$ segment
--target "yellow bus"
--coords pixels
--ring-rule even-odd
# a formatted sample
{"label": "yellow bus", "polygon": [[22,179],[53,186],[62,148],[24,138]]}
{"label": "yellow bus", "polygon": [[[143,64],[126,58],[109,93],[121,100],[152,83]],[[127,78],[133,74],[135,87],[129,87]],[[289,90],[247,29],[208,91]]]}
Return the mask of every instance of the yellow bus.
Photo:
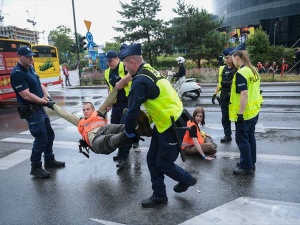
{"label": "yellow bus", "polygon": [[62,82],[62,78],[61,78],[59,61],[58,52],[56,47],[51,45],[37,44],[32,44],[31,47],[32,51],[36,54],[34,57],[34,67],[36,72],[39,76],[41,81],[45,86],[50,85],[54,85],[63,83]]}

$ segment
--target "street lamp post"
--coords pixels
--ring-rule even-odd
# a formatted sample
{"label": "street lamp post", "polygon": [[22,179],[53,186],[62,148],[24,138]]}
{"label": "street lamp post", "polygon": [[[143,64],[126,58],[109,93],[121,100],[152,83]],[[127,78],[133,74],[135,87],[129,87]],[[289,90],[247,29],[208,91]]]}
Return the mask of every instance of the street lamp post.
{"label": "street lamp post", "polygon": [[275,37],[276,31],[277,21],[275,21],[274,26],[274,37],[273,44],[275,47]]}

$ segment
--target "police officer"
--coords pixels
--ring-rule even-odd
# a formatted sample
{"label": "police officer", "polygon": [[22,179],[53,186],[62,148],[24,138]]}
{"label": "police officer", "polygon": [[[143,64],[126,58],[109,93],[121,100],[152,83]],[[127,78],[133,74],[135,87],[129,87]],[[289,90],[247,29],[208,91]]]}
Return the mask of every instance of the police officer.
{"label": "police officer", "polygon": [[31,135],[35,138],[32,149],[31,159],[31,170],[30,174],[42,178],[49,177],[50,173],[42,168],[41,156],[44,152],[44,168],[65,167],[65,162],[56,161],[52,149],[55,136],[54,132],[51,126],[49,118],[43,107],[43,104],[53,110],[53,105],[54,103],[51,99],[49,94],[46,89],[42,84],[32,65],[33,61],[33,55],[35,55],[30,48],[26,46],[21,46],[17,51],[19,60],[17,64],[13,69],[10,75],[11,84],[16,94],[17,100],[19,105],[18,109],[21,118],[27,121]]}
{"label": "police officer", "polygon": [[[135,127],[133,121],[135,121],[139,113],[142,103],[154,123],[153,132],[149,150],[147,154],[147,162],[151,177],[152,186],[153,192],[152,196],[142,201],[142,207],[148,208],[153,207],[159,204],[166,204],[168,201],[164,179],[165,174],[179,183],[174,186],[173,190],[178,193],[186,191],[189,187],[196,184],[196,179],[189,173],[174,163],[178,156],[179,152],[176,143],[176,138],[173,131],[170,116],[174,116],[177,126],[186,126],[186,121],[182,118],[183,106],[178,95],[170,83],[162,75],[143,60],[141,48],[141,44],[133,44],[119,52],[119,56],[123,62],[127,71],[131,74],[133,78],[129,98],[128,110],[126,116],[125,130],[126,134],[133,142],[140,139],[135,131]],[[181,142],[185,132],[184,130],[180,130],[179,135]]]}
{"label": "police officer", "polygon": [[[123,78],[124,78],[127,73],[122,62],[119,60],[117,52],[110,49],[105,55],[105,59],[109,68],[105,70],[105,79],[108,86],[108,92],[111,92],[115,86],[115,84]],[[128,97],[131,84],[130,80],[123,88],[118,91],[117,100],[112,106],[111,119],[111,124],[125,124],[125,119],[123,113],[124,109],[128,107]],[[116,167],[121,168],[125,166],[132,144],[124,147],[119,148],[117,155],[112,158],[118,161]],[[132,147],[138,147],[138,143],[134,143],[136,144]],[[110,108],[106,109],[110,111]]]}
{"label": "police officer", "polygon": [[229,117],[231,121],[235,122],[236,132],[236,142],[240,151],[240,161],[237,166],[233,171],[234,174],[239,175],[251,174],[255,171],[256,155],[256,150],[255,127],[257,123],[260,110],[263,100],[260,89],[260,77],[257,71],[253,66],[250,61],[247,51],[239,49],[245,49],[245,45],[239,45],[232,53],[233,63],[238,70],[232,81],[229,109]]}
{"label": "police officer", "polygon": [[[226,49],[222,52],[225,60],[226,65],[224,66],[220,66],[218,80],[218,84],[212,98],[212,103],[215,104],[215,99],[217,98],[221,107],[222,116],[221,120],[225,136],[221,139],[221,143],[225,143],[233,141],[232,140],[231,133],[232,135],[231,127],[231,123],[229,119],[229,107],[228,109],[230,97],[231,85],[233,77],[237,70],[235,66],[233,65],[232,58],[230,54],[230,53],[235,48],[231,47]],[[216,96],[220,93],[220,97]]]}

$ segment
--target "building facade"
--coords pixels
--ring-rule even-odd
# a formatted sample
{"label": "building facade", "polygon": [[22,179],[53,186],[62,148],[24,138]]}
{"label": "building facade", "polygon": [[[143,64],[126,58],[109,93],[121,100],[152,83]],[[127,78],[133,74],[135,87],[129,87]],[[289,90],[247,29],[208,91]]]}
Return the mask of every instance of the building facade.
{"label": "building facade", "polygon": [[[283,45],[287,47],[290,47],[294,45],[300,37],[300,0],[212,0],[212,4],[213,14],[217,15],[218,18],[224,18],[222,26],[219,30],[226,31],[230,31],[237,28],[242,29],[246,27],[252,26],[256,27],[261,26],[264,31],[266,31],[270,38],[270,43],[273,45]],[[300,40],[297,45],[300,46]]]}
{"label": "building facade", "polygon": [[31,30],[15,27],[17,26],[0,26],[0,36],[7,37],[12,39],[16,39],[23,40],[27,41],[33,44],[37,44],[38,36],[37,37],[37,32]]}

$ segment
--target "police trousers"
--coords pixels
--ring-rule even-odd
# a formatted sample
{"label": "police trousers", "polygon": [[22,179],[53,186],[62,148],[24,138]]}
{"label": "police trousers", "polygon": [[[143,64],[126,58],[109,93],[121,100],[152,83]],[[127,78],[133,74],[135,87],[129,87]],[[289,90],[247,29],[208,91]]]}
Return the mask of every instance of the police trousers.
{"label": "police trousers", "polygon": [[244,122],[240,123],[235,122],[236,132],[236,142],[239,148],[240,152],[240,167],[243,169],[248,170],[252,169],[252,165],[256,163],[256,144],[255,131],[255,127],[257,123],[259,114],[253,118],[249,120],[245,120]]}
{"label": "police trousers", "polygon": [[[188,184],[189,185],[193,182],[191,174],[179,166],[174,163],[178,157],[179,153],[175,136],[172,127],[161,133],[158,132],[156,126],[154,126],[153,131],[153,135],[151,141],[149,150],[147,154],[147,162],[150,173],[152,185],[153,193],[154,197],[166,197],[166,187],[164,183],[164,175],[168,176],[174,180],[184,184]],[[180,129],[178,133],[181,142],[185,133],[185,130],[181,130]]]}
{"label": "police trousers", "polygon": [[54,157],[52,148],[55,136],[54,132],[51,126],[49,117],[48,116],[44,109],[43,108],[38,110],[37,110],[30,116],[26,119],[31,134],[35,139],[33,143],[32,152],[30,160],[31,160],[31,165],[41,165],[41,158],[43,152],[44,154],[44,160],[48,160]]}

